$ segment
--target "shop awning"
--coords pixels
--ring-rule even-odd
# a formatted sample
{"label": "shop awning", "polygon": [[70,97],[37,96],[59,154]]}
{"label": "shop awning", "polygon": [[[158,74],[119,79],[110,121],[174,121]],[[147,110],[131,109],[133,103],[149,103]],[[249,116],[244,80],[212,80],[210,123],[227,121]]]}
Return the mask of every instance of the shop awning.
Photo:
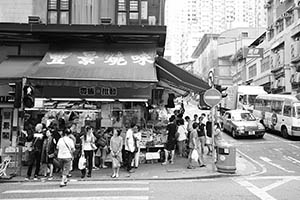
{"label": "shop awning", "polygon": [[46,54],[34,73],[30,74],[29,79],[39,85],[58,86],[99,86],[130,87],[135,87],[139,88],[144,87],[148,87],[150,83],[156,83],[157,81],[156,70],[154,66],[154,60],[156,53],[156,47],[145,45],[110,45],[108,46],[102,45],[100,46],[78,47],[73,47],[54,49],[46,53]]}
{"label": "shop awning", "polygon": [[26,77],[29,72],[40,63],[40,60],[43,58],[37,57],[9,57],[0,63],[0,79],[16,79],[24,77]]}
{"label": "shop awning", "polygon": [[174,64],[161,57],[156,58],[157,73],[158,79],[166,82],[169,84],[174,85],[181,89],[183,89],[187,91],[202,92],[210,88],[208,84],[206,82],[192,74],[178,67]]}

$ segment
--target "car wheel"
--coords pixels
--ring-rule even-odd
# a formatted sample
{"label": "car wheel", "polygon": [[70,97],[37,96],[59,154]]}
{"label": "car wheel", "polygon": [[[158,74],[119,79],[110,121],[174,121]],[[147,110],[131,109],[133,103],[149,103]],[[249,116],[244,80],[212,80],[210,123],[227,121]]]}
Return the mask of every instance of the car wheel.
{"label": "car wheel", "polygon": [[262,135],[258,135],[257,138],[263,138],[264,136],[264,134],[260,134]]}
{"label": "car wheel", "polygon": [[233,138],[237,138],[237,134],[235,129],[233,129],[232,132],[232,136]]}
{"label": "car wheel", "polygon": [[281,133],[284,138],[288,138],[289,137],[288,132],[286,127],[282,127],[281,129]]}

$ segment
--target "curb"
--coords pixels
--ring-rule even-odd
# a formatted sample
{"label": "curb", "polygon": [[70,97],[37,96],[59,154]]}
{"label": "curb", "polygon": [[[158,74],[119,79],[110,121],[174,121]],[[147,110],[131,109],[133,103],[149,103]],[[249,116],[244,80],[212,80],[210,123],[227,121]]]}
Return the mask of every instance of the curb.
{"label": "curb", "polygon": [[[169,177],[153,178],[120,178],[116,179],[106,178],[94,178],[81,180],[75,179],[70,179],[72,183],[74,181],[78,182],[95,181],[162,181],[181,180],[192,180],[205,179],[224,178],[241,176],[241,174],[231,173],[225,174],[227,173],[217,173],[215,174],[207,175],[191,177],[173,177],[167,178]],[[35,183],[41,182],[42,184],[42,181],[34,181],[16,180],[12,180],[13,178],[11,179],[0,179],[0,184],[3,183],[22,183],[37,182]],[[62,180],[58,179],[54,179],[56,180],[46,181],[47,182],[59,182]]]}

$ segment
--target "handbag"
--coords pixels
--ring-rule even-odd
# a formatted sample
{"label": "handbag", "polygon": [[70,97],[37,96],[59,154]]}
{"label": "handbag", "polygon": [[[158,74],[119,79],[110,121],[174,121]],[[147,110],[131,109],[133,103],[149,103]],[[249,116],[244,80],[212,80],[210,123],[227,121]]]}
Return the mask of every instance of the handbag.
{"label": "handbag", "polygon": [[191,156],[191,159],[197,162],[199,157],[197,150],[193,149]]}
{"label": "handbag", "polygon": [[86,167],[86,159],[83,154],[82,154],[80,158],[79,157],[78,165],[78,169],[81,170],[85,169]]}

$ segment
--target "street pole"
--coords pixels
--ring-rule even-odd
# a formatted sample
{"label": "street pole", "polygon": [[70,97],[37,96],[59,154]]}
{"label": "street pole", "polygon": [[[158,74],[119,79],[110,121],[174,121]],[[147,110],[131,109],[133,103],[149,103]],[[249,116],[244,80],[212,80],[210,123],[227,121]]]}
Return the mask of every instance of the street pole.
{"label": "street pole", "polygon": [[215,148],[214,135],[214,128],[215,118],[214,120],[215,116],[215,107],[214,105],[211,109],[212,125],[211,127],[212,131],[211,129],[212,133],[212,171],[215,172],[216,170],[215,164],[216,156]]}
{"label": "street pole", "polygon": [[[22,102],[19,110],[19,114],[20,113],[22,114],[17,117],[19,117],[18,124],[18,133],[19,131],[18,137],[21,137],[23,133],[22,133],[24,126],[24,106]],[[17,175],[21,176],[22,168],[22,163],[23,147],[20,145],[18,145],[18,151],[19,149],[18,156],[18,166]],[[24,95],[23,89],[26,83],[26,78],[22,78],[21,101],[23,101]]]}

